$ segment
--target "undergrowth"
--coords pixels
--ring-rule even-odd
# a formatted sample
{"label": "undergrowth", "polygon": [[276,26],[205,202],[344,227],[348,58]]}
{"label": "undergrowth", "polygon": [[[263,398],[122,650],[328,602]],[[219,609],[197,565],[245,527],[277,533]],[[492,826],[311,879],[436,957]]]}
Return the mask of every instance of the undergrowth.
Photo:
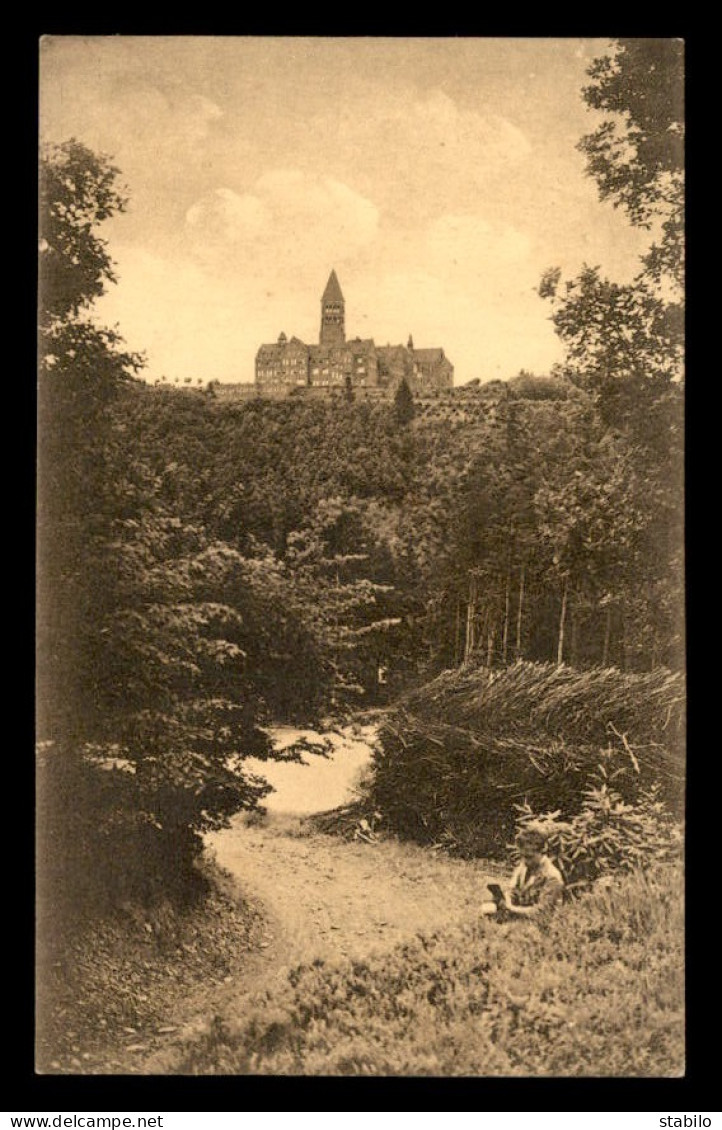
{"label": "undergrowth", "polygon": [[36,992],[36,1070],[42,1074],[129,1073],[158,1038],[177,1028],[177,1018],[192,992],[205,992],[242,971],[248,951],[256,947],[263,922],[253,905],[239,904],[225,875],[208,862],[203,865],[208,887],[194,902],[181,906],[162,899],[151,909],[135,901],[79,917],[73,924],[68,913],[53,918],[53,924],[45,914],[39,934]]}
{"label": "undergrowth", "polygon": [[184,1074],[523,1076],[679,1076],[684,1070],[682,879],[680,868],[668,864],[647,872],[619,876],[612,887],[601,884],[560,911],[543,932],[530,923],[500,924],[484,919],[455,930],[440,931],[365,960],[331,963],[318,960],[291,970],[281,987],[261,993],[236,1025],[215,1019],[204,1036],[188,1046],[177,1072]]}

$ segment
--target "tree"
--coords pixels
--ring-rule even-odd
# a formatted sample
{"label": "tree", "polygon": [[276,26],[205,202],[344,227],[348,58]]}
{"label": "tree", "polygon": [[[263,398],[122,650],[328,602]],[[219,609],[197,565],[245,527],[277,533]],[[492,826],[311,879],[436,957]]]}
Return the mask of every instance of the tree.
{"label": "tree", "polygon": [[379,662],[389,651],[389,636],[393,637],[401,621],[397,611],[389,557],[378,543],[364,512],[364,508],[357,499],[327,498],[320,502],[304,527],[290,535],[286,562],[292,578],[295,598],[304,609],[312,629],[317,651],[325,665],[333,705],[341,709],[375,689]]}
{"label": "tree", "polygon": [[46,151],[41,159],[41,211],[39,439],[38,731],[51,750],[40,762],[39,796],[52,851],[40,853],[61,884],[93,860],[94,894],[112,898],[129,893],[152,899],[160,893],[186,894],[203,829],[219,826],[238,807],[255,805],[265,787],[244,776],[238,762],[251,753],[267,754],[268,741],[255,724],[263,707],[247,664],[242,613],[230,603],[241,562],[237,554],[208,538],[202,525],[182,521],[174,512],[166,465],[154,469],[138,454],[122,414],[140,359],[122,351],[119,336],[83,318],[93,301],[114,278],[113,267],[97,227],[126,203],[115,187],[116,169],[75,141]]}
{"label": "tree", "polygon": [[611,52],[596,59],[588,70],[592,82],[582,93],[589,107],[611,114],[594,132],[582,138],[578,146],[587,156],[587,173],[597,181],[600,198],[624,209],[633,225],[655,230],[655,239],[642,262],[640,273],[631,285],[620,285],[600,277],[598,268],[585,266],[579,278],[560,287],[560,271],[549,270],[542,279],[539,293],[553,302],[552,322],[567,348],[572,377],[594,392],[608,424],[632,430],[645,429],[659,402],[668,401],[668,385],[682,378],[684,317],[681,296],[684,268],[683,216],[684,192],[683,45],[679,40],[623,39],[614,41]]}
{"label": "tree", "polygon": [[352,381],[350,374],[346,374],[344,381],[344,388],[343,397],[346,403],[353,403],[355,399],[355,394]]}
{"label": "tree", "polygon": [[39,293],[41,326],[45,327],[54,319],[64,320],[77,315],[105,292],[107,282],[117,281],[106,243],[98,233],[98,226],[114,215],[125,210],[128,198],[117,186],[118,169],[111,165],[107,157],[97,155],[76,140],[72,139],[62,144],[44,146],[41,153],[39,239],[40,263]]}
{"label": "tree", "polygon": [[394,416],[397,424],[403,427],[409,424],[415,415],[415,407],[412,392],[406,378],[402,378],[394,396]]}
{"label": "tree", "polygon": [[591,108],[611,114],[595,131],[579,140],[579,148],[587,155],[587,171],[597,182],[601,200],[610,199],[625,210],[633,224],[649,228],[654,223],[661,224],[661,242],[654,244],[645,261],[647,273],[658,281],[664,274],[681,287],[684,267],[683,220],[684,190],[684,119],[683,88],[684,44],[680,39],[616,39],[612,53],[595,59],[588,72],[592,82],[583,91],[584,99]]}
{"label": "tree", "polygon": [[671,384],[681,377],[683,361],[683,316],[680,304],[666,302],[653,292],[642,278],[629,285],[618,284],[600,276],[599,269],[585,266],[578,277],[560,286],[560,272],[555,269],[546,272],[539,287],[540,296],[550,300],[553,306],[552,322],[567,351],[567,366],[572,382],[593,394],[603,418],[610,425],[650,440],[657,425],[656,409],[668,396]]}
{"label": "tree", "polygon": [[[610,52],[592,62],[583,96],[589,107],[609,115],[594,132],[581,139],[579,146],[587,156],[587,173],[597,181],[600,197],[625,210],[632,224],[653,231],[653,240],[632,283],[622,285],[602,277],[597,267],[585,266],[578,278],[562,283],[559,269],[548,270],[540,283],[540,295],[553,303],[552,321],[567,350],[566,367],[570,380],[590,393],[605,425],[623,441],[620,456],[630,471],[625,480],[626,506],[620,506],[609,536],[618,539],[625,515],[639,515],[634,568],[627,569],[623,589],[625,655],[630,653],[629,639],[648,639],[652,664],[661,652],[679,662],[679,630],[669,609],[683,607],[681,565],[682,517],[684,313],[681,293],[683,278],[684,129],[682,95],[683,44],[676,40],[615,40]],[[608,618],[615,598],[606,594]]]}
{"label": "tree", "polygon": [[144,887],[161,886],[171,873],[188,875],[193,857],[202,848],[198,833],[223,826],[228,816],[242,807],[252,807],[267,789],[243,773],[242,760],[249,755],[268,756],[268,737],[256,725],[264,710],[248,658],[248,626],[234,601],[242,558],[229,547],[209,540],[202,528],[189,526],[163,508],[153,494],[139,498],[139,514],[114,522],[114,537],[99,544],[96,565],[109,595],[95,610],[100,622],[90,638],[96,661],[89,683],[84,719],[85,734],[102,753],[115,746],[133,767],[135,783],[131,812],[124,815],[144,819],[146,844],[153,843],[157,875],[140,874]]}
{"label": "tree", "polygon": [[107,407],[141,367],[141,358],[124,351],[117,332],[99,327],[82,315],[115,277],[105,242],[96,234],[98,225],[125,207],[125,197],[115,186],[117,169],[74,140],[61,145],[43,147],[40,166],[39,262],[38,505],[38,643],[39,723],[48,736],[62,718],[66,725],[73,703],[79,702],[87,664],[82,652],[82,619],[94,582],[89,571],[88,539],[109,534],[111,498],[116,489],[106,471],[111,443]]}

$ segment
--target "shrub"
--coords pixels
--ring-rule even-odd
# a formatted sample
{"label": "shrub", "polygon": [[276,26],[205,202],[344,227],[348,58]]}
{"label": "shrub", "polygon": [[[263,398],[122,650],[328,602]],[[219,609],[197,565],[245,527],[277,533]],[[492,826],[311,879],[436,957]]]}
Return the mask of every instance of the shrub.
{"label": "shrub", "polygon": [[[165,898],[179,905],[190,905],[208,886],[195,865],[204,846],[199,831],[205,826],[196,808],[203,803],[203,791],[217,806],[214,825],[222,823],[222,789],[228,793],[227,812],[239,806],[239,781],[228,771],[228,782],[214,781],[206,765],[197,771],[197,782],[188,775],[185,790],[160,778],[147,779],[142,767],[128,758],[119,747],[81,746],[43,743],[37,757],[37,889],[39,914],[56,924],[101,912],[130,900],[146,906]],[[259,782],[253,799],[269,790]]]}
{"label": "shrub", "polygon": [[507,383],[509,394],[515,397],[533,400],[554,400],[567,399],[569,394],[569,385],[566,381],[549,376],[536,376],[523,372],[512,378]]}
{"label": "shrub", "polygon": [[645,674],[630,674],[614,668],[599,668],[583,671],[550,663],[519,662],[493,674],[478,663],[447,672],[403,698],[403,706],[410,714],[476,730],[489,729],[498,733],[541,734],[587,743],[607,744],[615,730],[627,737],[641,763],[648,763],[654,772],[680,772],[681,748],[684,731],[685,684],[683,676],[661,668]]}
{"label": "shrub", "polygon": [[659,798],[659,788],[655,786],[642,792],[634,804],[626,804],[618,792],[608,786],[606,767],[600,765],[597,782],[585,791],[581,811],[568,820],[561,819],[559,811],[536,815],[528,804],[519,806],[519,828],[533,827],[543,832],[547,839],[548,852],[562,871],[569,890],[617,871],[643,871],[654,865],[681,858],[683,842],[682,827],[673,818]]}

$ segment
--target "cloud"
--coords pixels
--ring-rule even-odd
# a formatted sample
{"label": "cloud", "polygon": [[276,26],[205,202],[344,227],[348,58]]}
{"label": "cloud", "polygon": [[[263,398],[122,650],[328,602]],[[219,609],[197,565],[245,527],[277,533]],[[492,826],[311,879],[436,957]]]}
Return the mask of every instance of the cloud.
{"label": "cloud", "polygon": [[161,174],[177,176],[178,164],[202,162],[204,144],[211,136],[215,126],[224,116],[218,103],[178,83],[152,83],[111,67],[93,69],[94,53],[90,50],[77,57],[73,68],[46,66],[42,75],[40,105],[40,131],[43,138],[59,142],[73,135],[95,150],[110,152],[127,176],[145,181]]}
{"label": "cloud", "polygon": [[198,261],[219,269],[227,263],[229,246],[263,258],[282,271],[313,267],[321,271],[330,263],[343,261],[356,254],[375,239],[378,231],[379,213],[374,204],[342,182],[322,174],[310,174],[294,168],[277,168],[262,174],[249,193],[237,193],[227,187],[214,189],[192,204],[185,214],[185,233],[188,248]]}
{"label": "cloud", "polygon": [[118,82],[96,109],[96,114],[112,115],[114,132],[118,140],[117,156],[123,167],[131,172],[151,161],[151,168],[161,166],[177,173],[179,162],[196,162],[202,157],[202,147],[211,134],[214,124],[224,116],[220,107],[209,99],[191,91],[148,85],[132,86],[125,90]]}
{"label": "cloud", "polygon": [[262,235],[271,229],[272,215],[262,200],[255,196],[247,194],[240,195],[227,188],[218,188],[201,198],[187,210],[185,219],[188,228],[202,240],[217,244],[235,243]]}
{"label": "cloud", "polygon": [[380,147],[382,159],[392,158],[395,150],[404,161],[437,162],[446,166],[448,158],[463,156],[462,164],[453,170],[457,176],[479,163],[481,169],[516,163],[531,154],[531,145],[522,131],[503,116],[462,108],[442,90],[436,89],[421,97],[409,89],[394,92],[382,87],[376,99],[367,93],[363,99],[347,100],[331,113],[316,116],[309,124],[314,131],[333,135],[333,141],[349,147],[361,147],[363,157],[367,147]]}
{"label": "cloud", "polygon": [[224,116],[220,107],[208,98],[191,91],[145,85],[125,89],[116,83],[106,100],[106,111],[115,114],[116,128],[121,136],[129,139],[131,148],[150,145],[163,149],[180,146],[187,149],[202,142],[209,134],[213,124]]}
{"label": "cloud", "polygon": [[430,260],[440,272],[448,271],[489,275],[490,271],[505,270],[509,267],[515,269],[528,258],[532,244],[530,237],[511,225],[490,222],[481,216],[470,214],[445,214],[432,224],[426,234],[426,245]]}
{"label": "cloud", "polygon": [[433,151],[435,146],[448,147],[453,151],[466,153],[470,159],[481,158],[490,166],[506,165],[519,162],[531,154],[531,145],[522,131],[507,119],[495,114],[484,114],[459,108],[455,102],[442,91],[436,90],[413,103],[408,129],[419,148],[426,147]]}
{"label": "cloud", "polygon": [[309,132],[317,146],[322,145],[330,160],[355,169],[361,186],[382,176],[385,210],[395,219],[415,222],[448,209],[450,201],[468,208],[488,182],[504,175],[528,158],[533,148],[522,130],[501,115],[463,108],[439,88],[420,96],[410,88],[391,90],[383,86],[375,95],[371,88],[364,97],[350,96],[339,105],[309,119]]}

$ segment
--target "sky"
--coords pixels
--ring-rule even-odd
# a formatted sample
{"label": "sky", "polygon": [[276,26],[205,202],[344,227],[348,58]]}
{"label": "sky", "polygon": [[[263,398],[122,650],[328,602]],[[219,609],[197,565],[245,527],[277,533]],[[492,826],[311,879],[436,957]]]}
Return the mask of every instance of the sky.
{"label": "sky", "polygon": [[537,288],[544,269],[557,266],[570,278],[587,262],[621,283],[633,278],[650,237],[599,197],[575,144],[602,119],[580,96],[591,60],[608,49],[608,40],[567,38],[385,38],[49,36],[40,43],[40,140],[55,143],[74,137],[111,158],[129,198],[127,210],[101,225],[119,279],[95,305],[94,315],[102,324],[117,326],[127,346],[146,355],[145,379],[182,383],[253,381],[256,348],[283,333],[318,342],[321,295],[333,267],[345,296],[347,337],[372,337],[378,345],[405,343],[411,333],[417,347],[442,346],[455,367],[455,383],[511,378],[522,369],[542,375],[563,355]]}

